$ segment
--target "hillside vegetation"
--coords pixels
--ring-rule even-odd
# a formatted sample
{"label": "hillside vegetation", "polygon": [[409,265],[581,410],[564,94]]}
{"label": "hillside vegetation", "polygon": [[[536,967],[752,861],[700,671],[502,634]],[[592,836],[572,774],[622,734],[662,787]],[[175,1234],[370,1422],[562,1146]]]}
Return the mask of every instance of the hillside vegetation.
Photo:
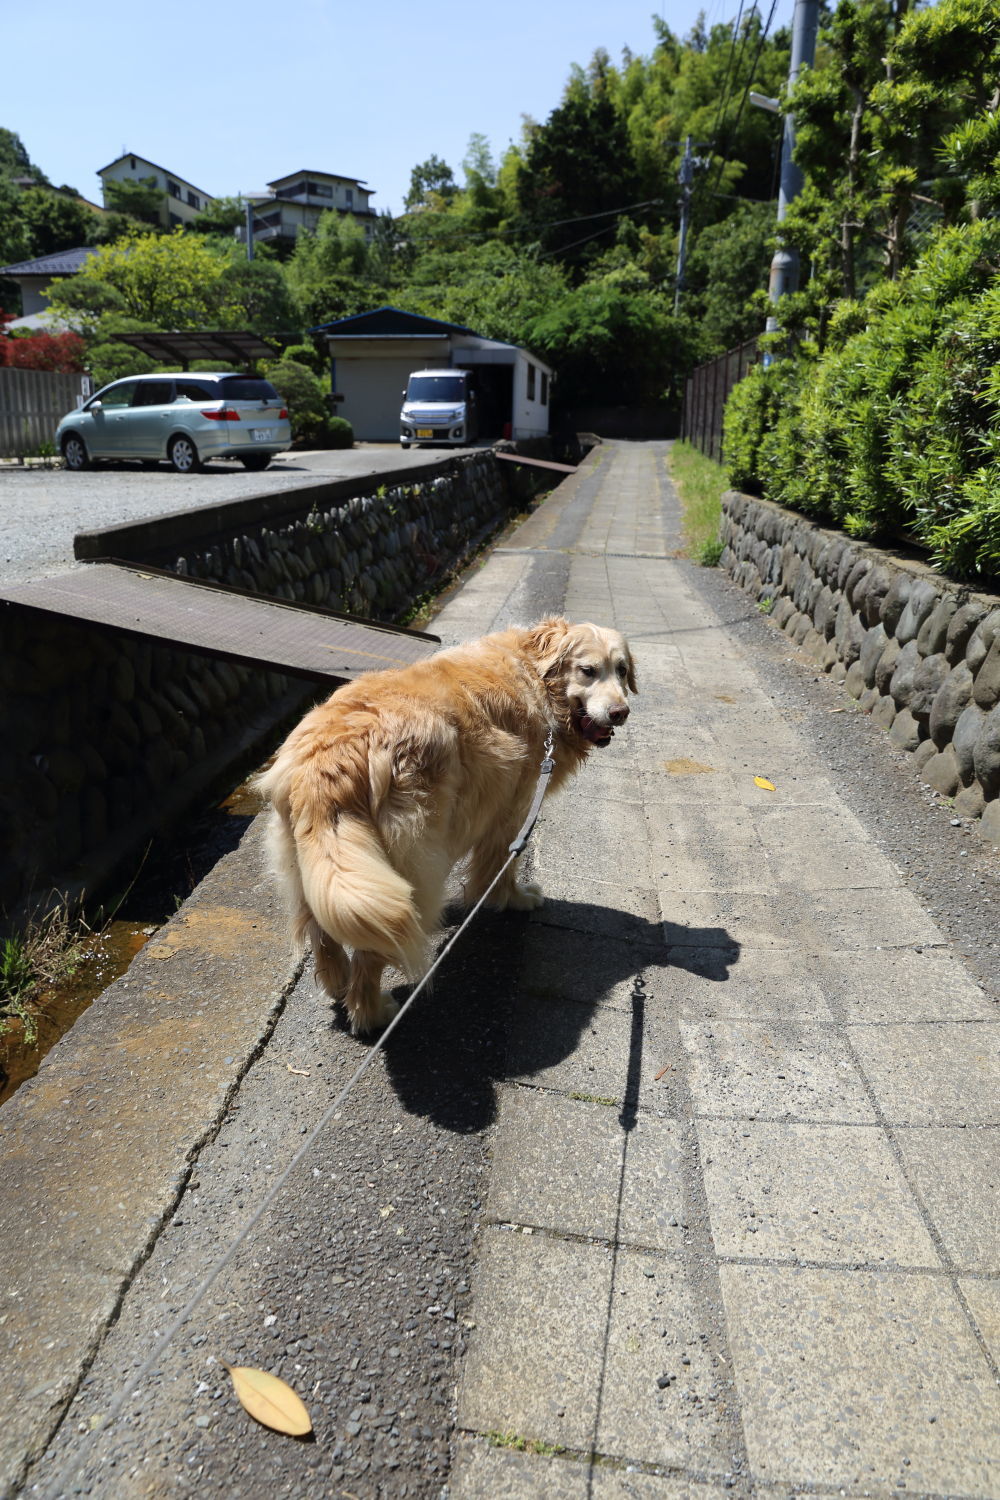
{"label": "hillside vegetation", "polygon": [[1000,577],[1000,10],[994,0],[939,0],[932,8],[910,11],[875,0],[842,0],[823,28],[821,66],[805,74],[793,99],[806,188],[787,221],[789,238],[799,247],[806,273],[801,292],[778,303],[781,332],[769,339],[773,363],[756,369],[735,390],[727,407],[725,453],[731,481],[864,538],[908,539],[929,550],[936,564],[962,577]]}

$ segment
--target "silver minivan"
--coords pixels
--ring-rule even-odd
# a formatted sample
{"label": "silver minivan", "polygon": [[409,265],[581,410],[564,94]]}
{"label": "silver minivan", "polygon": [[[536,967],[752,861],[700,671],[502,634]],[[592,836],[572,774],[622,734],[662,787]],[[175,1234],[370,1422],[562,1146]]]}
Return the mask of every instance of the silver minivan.
{"label": "silver minivan", "polygon": [[413,443],[442,443],[452,445],[468,445],[477,441],[479,424],[476,395],[472,371],[458,368],[418,370],[409,375],[400,416],[400,446],[406,450]]}
{"label": "silver minivan", "polygon": [[134,376],[108,384],[81,407],[63,418],[56,431],[56,443],[68,469],[79,471],[102,459],[140,459],[151,465],[165,459],[179,473],[195,473],[208,458],[237,459],[247,470],[264,470],[274,455],[290,448],[291,432],[287,408],[269,380],[235,373],[180,373]]}

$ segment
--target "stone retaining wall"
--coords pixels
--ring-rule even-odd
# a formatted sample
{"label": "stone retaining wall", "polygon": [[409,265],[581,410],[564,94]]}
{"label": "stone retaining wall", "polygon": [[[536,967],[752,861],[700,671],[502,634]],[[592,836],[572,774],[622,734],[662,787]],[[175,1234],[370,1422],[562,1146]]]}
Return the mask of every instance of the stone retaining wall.
{"label": "stone retaining wall", "polygon": [[982,820],[982,832],[1000,844],[1000,597],[973,592],[922,565],[824,529],[768,501],[729,491],[723,498],[721,565],[813,659],[848,691],[885,731],[896,748],[910,752],[923,781],[954,801],[957,814]]}
{"label": "stone retaining wall", "polygon": [[[98,887],[156,831],[174,827],[190,806],[255,757],[263,760],[288,720],[333,689],[257,668],[224,662],[9,604],[0,609],[0,716],[6,728],[0,744],[0,916],[47,900],[53,889],[75,899]],[[468,459],[451,459],[409,484],[363,483],[315,486],[91,533],[78,540],[78,555],[121,557],[262,593],[392,622],[471,555],[482,539],[523,506],[544,471],[523,471],[483,453]]]}

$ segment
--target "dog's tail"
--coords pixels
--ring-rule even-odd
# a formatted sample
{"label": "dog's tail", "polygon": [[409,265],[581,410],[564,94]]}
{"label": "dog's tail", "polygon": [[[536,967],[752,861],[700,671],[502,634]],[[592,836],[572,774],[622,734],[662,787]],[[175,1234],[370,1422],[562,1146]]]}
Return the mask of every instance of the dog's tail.
{"label": "dog's tail", "polygon": [[306,909],[294,920],[295,936],[302,940],[310,915],[328,935],[345,947],[373,952],[402,969],[411,979],[421,976],[427,964],[427,940],[420,923],[412,885],[390,864],[385,847],[368,808],[354,801],[350,809],[330,805],[328,785],[312,787],[309,774],[297,779],[294,809],[281,756],[275,766],[256,779],[259,790],[270,797],[283,832],[284,853],[278,852],[278,865],[295,862]]}

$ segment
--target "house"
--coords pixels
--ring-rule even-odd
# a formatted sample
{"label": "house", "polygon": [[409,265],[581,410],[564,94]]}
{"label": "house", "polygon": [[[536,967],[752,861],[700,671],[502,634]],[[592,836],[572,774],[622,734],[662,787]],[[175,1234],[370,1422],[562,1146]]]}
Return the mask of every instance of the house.
{"label": "house", "polygon": [[104,190],[104,201],[107,208],[107,182],[112,181],[154,179],[156,187],[166,195],[160,219],[166,227],[172,228],[188,224],[215,201],[212,196],[176,175],[138,155],[126,153],[98,171]]}
{"label": "house", "polygon": [[[279,239],[294,240],[300,233],[314,233],[322,213],[331,210],[353,217],[361,223],[367,235],[378,212],[369,205],[375,191],[366,187],[361,180],[330,173],[301,170],[267,183],[269,194],[247,194],[248,201],[254,205],[254,241]],[[239,229],[236,237],[245,240],[245,229]]]}
{"label": "house", "polygon": [[351,422],[356,438],[371,441],[398,441],[401,400],[410,373],[421,368],[460,367],[477,371],[481,437],[527,439],[548,433],[552,369],[528,351],[505,342],[484,337],[467,328],[387,306],[317,326],[309,331],[326,338],[330,354],[333,391],[343,394],[339,414]]}
{"label": "house", "polygon": [[24,328],[52,329],[53,325],[51,317],[47,315],[49,289],[53,280],[78,274],[94,251],[93,247],[79,247],[0,267],[0,278],[8,278],[16,282],[20,288],[22,301],[22,316],[7,326],[9,331]]}

